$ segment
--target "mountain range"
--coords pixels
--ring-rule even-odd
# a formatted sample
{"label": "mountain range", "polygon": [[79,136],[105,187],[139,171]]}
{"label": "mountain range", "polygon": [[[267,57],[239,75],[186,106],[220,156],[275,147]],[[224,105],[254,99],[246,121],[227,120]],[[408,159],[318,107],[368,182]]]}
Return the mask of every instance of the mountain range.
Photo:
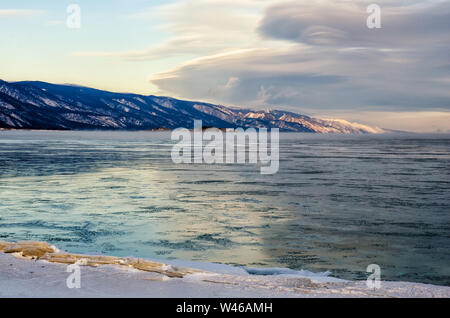
{"label": "mountain range", "polygon": [[139,94],[109,92],[91,88],[73,85],[60,85],[36,81],[8,82],[0,80],[0,128],[15,129],[81,130],[86,129],[96,130],[103,129],[143,130],[160,129],[174,129],[180,127],[193,128],[193,120],[203,120],[203,126],[222,128],[252,127],[259,128],[278,128],[282,131],[320,133],[384,133],[383,129],[336,119],[320,119],[281,110],[256,110],[223,106],[200,102],[186,101],[168,97],[137,95]]}

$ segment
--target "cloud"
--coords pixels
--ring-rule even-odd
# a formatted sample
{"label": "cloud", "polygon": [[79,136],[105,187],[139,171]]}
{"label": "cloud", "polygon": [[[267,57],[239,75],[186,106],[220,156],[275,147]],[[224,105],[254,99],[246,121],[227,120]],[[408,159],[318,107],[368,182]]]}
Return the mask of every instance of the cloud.
{"label": "cloud", "polygon": [[[142,50],[119,52],[113,54],[127,60],[136,61],[151,61],[176,56],[187,56],[194,57],[210,55],[233,49],[241,49],[258,47],[261,40],[254,32],[259,22],[261,12],[266,5],[272,3],[272,0],[183,0],[155,7],[151,11],[141,12],[128,17],[132,19],[150,19],[161,22],[157,28],[158,31],[169,34],[168,38],[161,43]],[[90,52],[78,52],[77,55],[90,56]],[[110,56],[112,52],[103,52],[105,56]],[[92,56],[99,56],[99,52],[93,52]]]}
{"label": "cloud", "polygon": [[73,52],[70,54],[71,56],[80,57],[119,57],[124,56],[124,53],[118,52],[97,51],[96,51],[81,51],[77,52]]}
{"label": "cloud", "polygon": [[403,47],[416,46],[418,42],[422,45],[435,45],[450,39],[450,2],[446,1],[429,4],[425,1],[418,4],[413,2],[403,2],[404,6],[400,6],[398,1],[385,1],[380,3],[382,27],[381,29],[369,29],[366,25],[366,21],[369,15],[366,11],[368,5],[366,1],[357,1],[349,2],[328,0],[330,1],[306,2],[299,1],[283,3],[269,7],[266,11],[265,15],[258,28],[260,34],[269,38],[283,39],[295,42],[317,45],[332,45],[342,47],[350,46],[391,47]]}
{"label": "cloud", "polygon": [[64,24],[66,22],[62,20],[50,20],[45,23],[46,26],[51,27],[59,26]]}
{"label": "cloud", "polygon": [[[266,105],[278,103],[295,96],[299,97],[306,93],[306,87],[311,88],[315,86],[332,85],[344,81],[344,77],[332,75],[325,73],[315,73],[310,69],[315,53],[305,49],[301,57],[298,50],[262,49],[253,49],[251,50],[242,50],[201,58],[182,65],[166,72],[152,75],[150,81],[165,91],[176,92],[188,98],[199,98],[234,104],[251,104],[255,105],[259,103]],[[192,77],[190,85],[186,85],[187,77]],[[302,86],[303,93],[299,91],[298,86]],[[316,63],[316,69],[323,63]]]}
{"label": "cloud", "polygon": [[5,18],[9,18],[26,17],[39,15],[43,13],[43,11],[39,10],[33,10],[15,9],[0,9],[0,19]]}
{"label": "cloud", "polygon": [[209,89],[208,94],[208,96],[215,97],[222,97],[227,95],[238,87],[240,83],[240,79],[237,77],[231,76],[233,77],[228,78],[227,82],[223,85],[218,85],[214,87]]}
{"label": "cloud", "polygon": [[[291,110],[342,109],[351,109],[358,111],[365,109],[390,110],[421,109],[448,109],[450,105],[450,94],[448,88],[448,71],[440,68],[443,62],[424,57],[433,55],[433,51],[416,52],[364,49],[337,49],[294,46],[286,49],[260,49],[240,51],[198,59],[163,73],[153,75],[149,80],[164,92],[192,99],[199,99],[244,106],[260,106],[283,107]],[[228,87],[226,94],[217,94],[217,87],[228,82],[230,78],[239,78],[239,85]]]}
{"label": "cloud", "polygon": [[[198,58],[162,73],[152,75],[149,80],[166,94],[193,99],[199,99],[241,106],[268,107],[280,107],[295,111],[344,110],[358,112],[363,111],[450,110],[449,72],[450,68],[449,14],[449,3],[439,1],[405,2],[381,1],[383,29],[371,30],[366,25],[368,1],[322,1],[302,1],[278,3],[267,7],[254,29],[245,29],[247,36],[260,39],[249,46],[244,46],[244,50],[232,50],[219,54],[212,54]],[[233,78],[239,78],[239,85],[225,85]],[[271,40],[278,41],[275,46]],[[225,27],[222,32],[227,33]]]}

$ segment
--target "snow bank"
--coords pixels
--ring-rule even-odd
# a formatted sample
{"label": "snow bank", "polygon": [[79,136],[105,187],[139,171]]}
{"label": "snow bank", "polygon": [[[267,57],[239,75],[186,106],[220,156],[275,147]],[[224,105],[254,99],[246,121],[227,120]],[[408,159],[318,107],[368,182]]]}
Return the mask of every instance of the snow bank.
{"label": "snow bank", "polygon": [[[123,258],[62,253],[49,244],[38,242],[0,243],[0,297],[169,297],[187,298],[210,297],[257,297],[265,298],[288,297],[450,297],[450,287],[402,282],[382,282],[381,288],[376,290],[368,289],[363,281],[356,282],[346,281],[330,277],[328,273],[316,273],[277,268],[271,269],[237,268],[225,265],[174,261],[167,264],[146,260],[130,258]],[[68,288],[66,281],[72,273],[67,271],[67,266],[74,263],[85,264],[80,266],[81,288]],[[194,269],[181,267],[188,264]]]}

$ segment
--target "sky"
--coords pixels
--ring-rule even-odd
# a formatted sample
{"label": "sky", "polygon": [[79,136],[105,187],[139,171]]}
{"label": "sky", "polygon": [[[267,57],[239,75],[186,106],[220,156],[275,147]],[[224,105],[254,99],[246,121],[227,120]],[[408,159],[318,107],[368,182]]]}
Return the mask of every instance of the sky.
{"label": "sky", "polygon": [[[166,96],[255,109],[281,109],[324,118],[341,118],[385,128],[422,132],[450,132],[450,0],[297,0],[293,1],[275,0],[99,0],[95,1],[79,0],[66,1],[0,0],[0,78],[7,81],[35,80],[83,85],[113,91]],[[368,29],[366,21],[371,14],[366,8],[375,2],[380,8],[381,28]],[[76,4],[80,7],[81,28],[69,28],[67,6]]]}

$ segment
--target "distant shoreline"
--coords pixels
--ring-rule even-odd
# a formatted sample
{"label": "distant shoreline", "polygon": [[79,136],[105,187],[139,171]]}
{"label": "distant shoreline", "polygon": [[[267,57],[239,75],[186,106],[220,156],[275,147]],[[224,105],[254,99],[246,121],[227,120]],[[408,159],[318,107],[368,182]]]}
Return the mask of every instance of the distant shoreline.
{"label": "distant shoreline", "polygon": [[[32,128],[0,128],[0,131],[17,131],[56,132],[171,132],[176,129],[165,128],[145,129],[113,129],[109,128],[103,129],[64,129]],[[321,135],[332,135],[340,136],[351,135],[365,135],[369,136],[380,135],[403,134],[420,135],[418,134],[435,135],[450,135],[450,133],[424,132],[414,132],[387,130],[383,133],[371,134],[373,133],[356,133],[352,134],[342,133],[330,133],[310,132],[306,132],[286,131],[280,130],[280,133],[298,134]],[[210,129],[218,129],[224,131],[227,129],[235,129],[233,128],[204,127],[203,126],[203,130]]]}

